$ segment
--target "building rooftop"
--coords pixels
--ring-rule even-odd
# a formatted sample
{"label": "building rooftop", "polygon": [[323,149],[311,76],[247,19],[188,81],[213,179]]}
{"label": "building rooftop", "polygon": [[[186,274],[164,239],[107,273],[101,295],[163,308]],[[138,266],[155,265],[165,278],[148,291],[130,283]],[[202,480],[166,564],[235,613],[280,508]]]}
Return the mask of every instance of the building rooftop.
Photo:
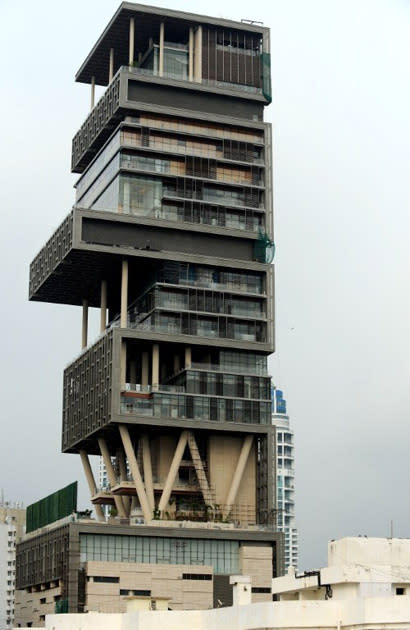
{"label": "building rooftop", "polygon": [[176,42],[180,39],[181,33],[189,26],[195,26],[196,24],[209,25],[233,29],[244,33],[259,34],[264,37],[268,38],[269,29],[259,24],[255,24],[205,16],[179,11],[126,2],[123,1],[88,55],[75,76],[76,82],[91,83],[93,76],[97,85],[107,85],[109,81],[109,66],[108,61],[111,47],[115,49],[114,64],[114,74],[123,65],[128,65],[129,53],[129,24],[130,18],[135,17],[135,51],[142,51],[148,48],[150,38],[154,38],[158,35],[161,22],[166,22],[168,40],[174,33]]}

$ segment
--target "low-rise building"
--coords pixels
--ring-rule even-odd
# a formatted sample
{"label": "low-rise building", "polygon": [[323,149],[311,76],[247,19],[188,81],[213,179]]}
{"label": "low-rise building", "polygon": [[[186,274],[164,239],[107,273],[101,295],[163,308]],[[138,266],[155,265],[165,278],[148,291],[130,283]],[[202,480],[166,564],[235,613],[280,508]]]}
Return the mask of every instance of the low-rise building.
{"label": "low-rise building", "polygon": [[239,575],[231,576],[230,582],[233,587],[233,606],[208,610],[160,610],[155,600],[129,598],[129,612],[122,614],[84,614],[51,615],[46,618],[46,628],[53,630],[132,630],[157,630],[159,626],[171,630],[228,628],[232,630],[318,630],[354,630],[404,630],[410,627],[410,539],[385,539],[358,537],[329,542],[329,567],[298,574],[290,567],[288,575],[272,580],[272,591],[281,601],[252,603],[252,581],[250,577]]}

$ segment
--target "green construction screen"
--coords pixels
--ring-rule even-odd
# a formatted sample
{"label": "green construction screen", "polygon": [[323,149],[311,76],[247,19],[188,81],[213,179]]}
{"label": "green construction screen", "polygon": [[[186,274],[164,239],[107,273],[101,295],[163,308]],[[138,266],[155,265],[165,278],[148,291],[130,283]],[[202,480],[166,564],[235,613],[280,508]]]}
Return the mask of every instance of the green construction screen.
{"label": "green construction screen", "polygon": [[69,515],[77,510],[77,490],[78,482],[76,481],[67,486],[28,506],[26,513],[26,532],[28,533],[65,517]]}

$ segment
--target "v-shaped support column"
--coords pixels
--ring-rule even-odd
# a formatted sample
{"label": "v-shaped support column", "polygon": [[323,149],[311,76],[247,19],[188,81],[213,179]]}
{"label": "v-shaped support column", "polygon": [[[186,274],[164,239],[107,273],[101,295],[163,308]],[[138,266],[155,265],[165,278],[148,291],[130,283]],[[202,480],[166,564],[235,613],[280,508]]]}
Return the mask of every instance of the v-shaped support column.
{"label": "v-shaped support column", "polygon": [[244,440],[235,471],[232,479],[230,488],[227,497],[223,516],[226,518],[229,514],[235,501],[238,490],[241,482],[253,441],[253,435],[248,435]]}
{"label": "v-shaped support column", "polygon": [[130,438],[128,429],[126,425],[119,425],[119,430],[124,448],[128,461],[140,504],[144,516],[145,522],[151,522],[153,514],[147,497],[142,479],[133,447]]}
{"label": "v-shaped support column", "polygon": [[[107,475],[111,488],[115,486],[117,482],[115,473],[112,464],[108,448],[106,443],[103,438],[98,438],[98,442],[101,453],[107,473]],[[127,514],[121,496],[114,496],[114,500],[117,511],[119,516],[126,518]]]}
{"label": "v-shaped support column", "polygon": [[185,430],[181,433],[168,474],[158,507],[159,511],[162,512],[168,503],[175,481],[185,448],[187,444],[189,431]]}

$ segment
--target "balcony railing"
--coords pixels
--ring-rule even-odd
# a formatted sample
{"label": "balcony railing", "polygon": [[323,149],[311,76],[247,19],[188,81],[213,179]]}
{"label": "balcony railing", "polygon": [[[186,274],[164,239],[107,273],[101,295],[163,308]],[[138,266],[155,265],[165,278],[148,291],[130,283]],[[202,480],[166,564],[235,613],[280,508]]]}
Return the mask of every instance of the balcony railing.
{"label": "balcony railing", "polygon": [[176,419],[192,419],[198,421],[230,422],[250,424],[270,424],[270,403],[266,401],[260,401],[240,399],[230,399],[222,397],[194,396],[190,394],[167,394],[154,392],[150,398],[144,398],[120,395],[120,413],[126,415],[136,415],[146,417],[157,417]]}
{"label": "balcony railing", "polygon": [[195,85],[201,85],[235,91],[244,92],[251,94],[262,94],[262,88],[242,84],[219,81],[208,79],[202,79],[200,82],[190,81],[179,74],[169,72],[165,72],[160,76],[158,71],[147,68],[142,68],[131,66],[122,66],[121,70],[126,70],[132,74],[143,76],[155,77],[165,79],[169,79],[186,83],[188,82]]}

